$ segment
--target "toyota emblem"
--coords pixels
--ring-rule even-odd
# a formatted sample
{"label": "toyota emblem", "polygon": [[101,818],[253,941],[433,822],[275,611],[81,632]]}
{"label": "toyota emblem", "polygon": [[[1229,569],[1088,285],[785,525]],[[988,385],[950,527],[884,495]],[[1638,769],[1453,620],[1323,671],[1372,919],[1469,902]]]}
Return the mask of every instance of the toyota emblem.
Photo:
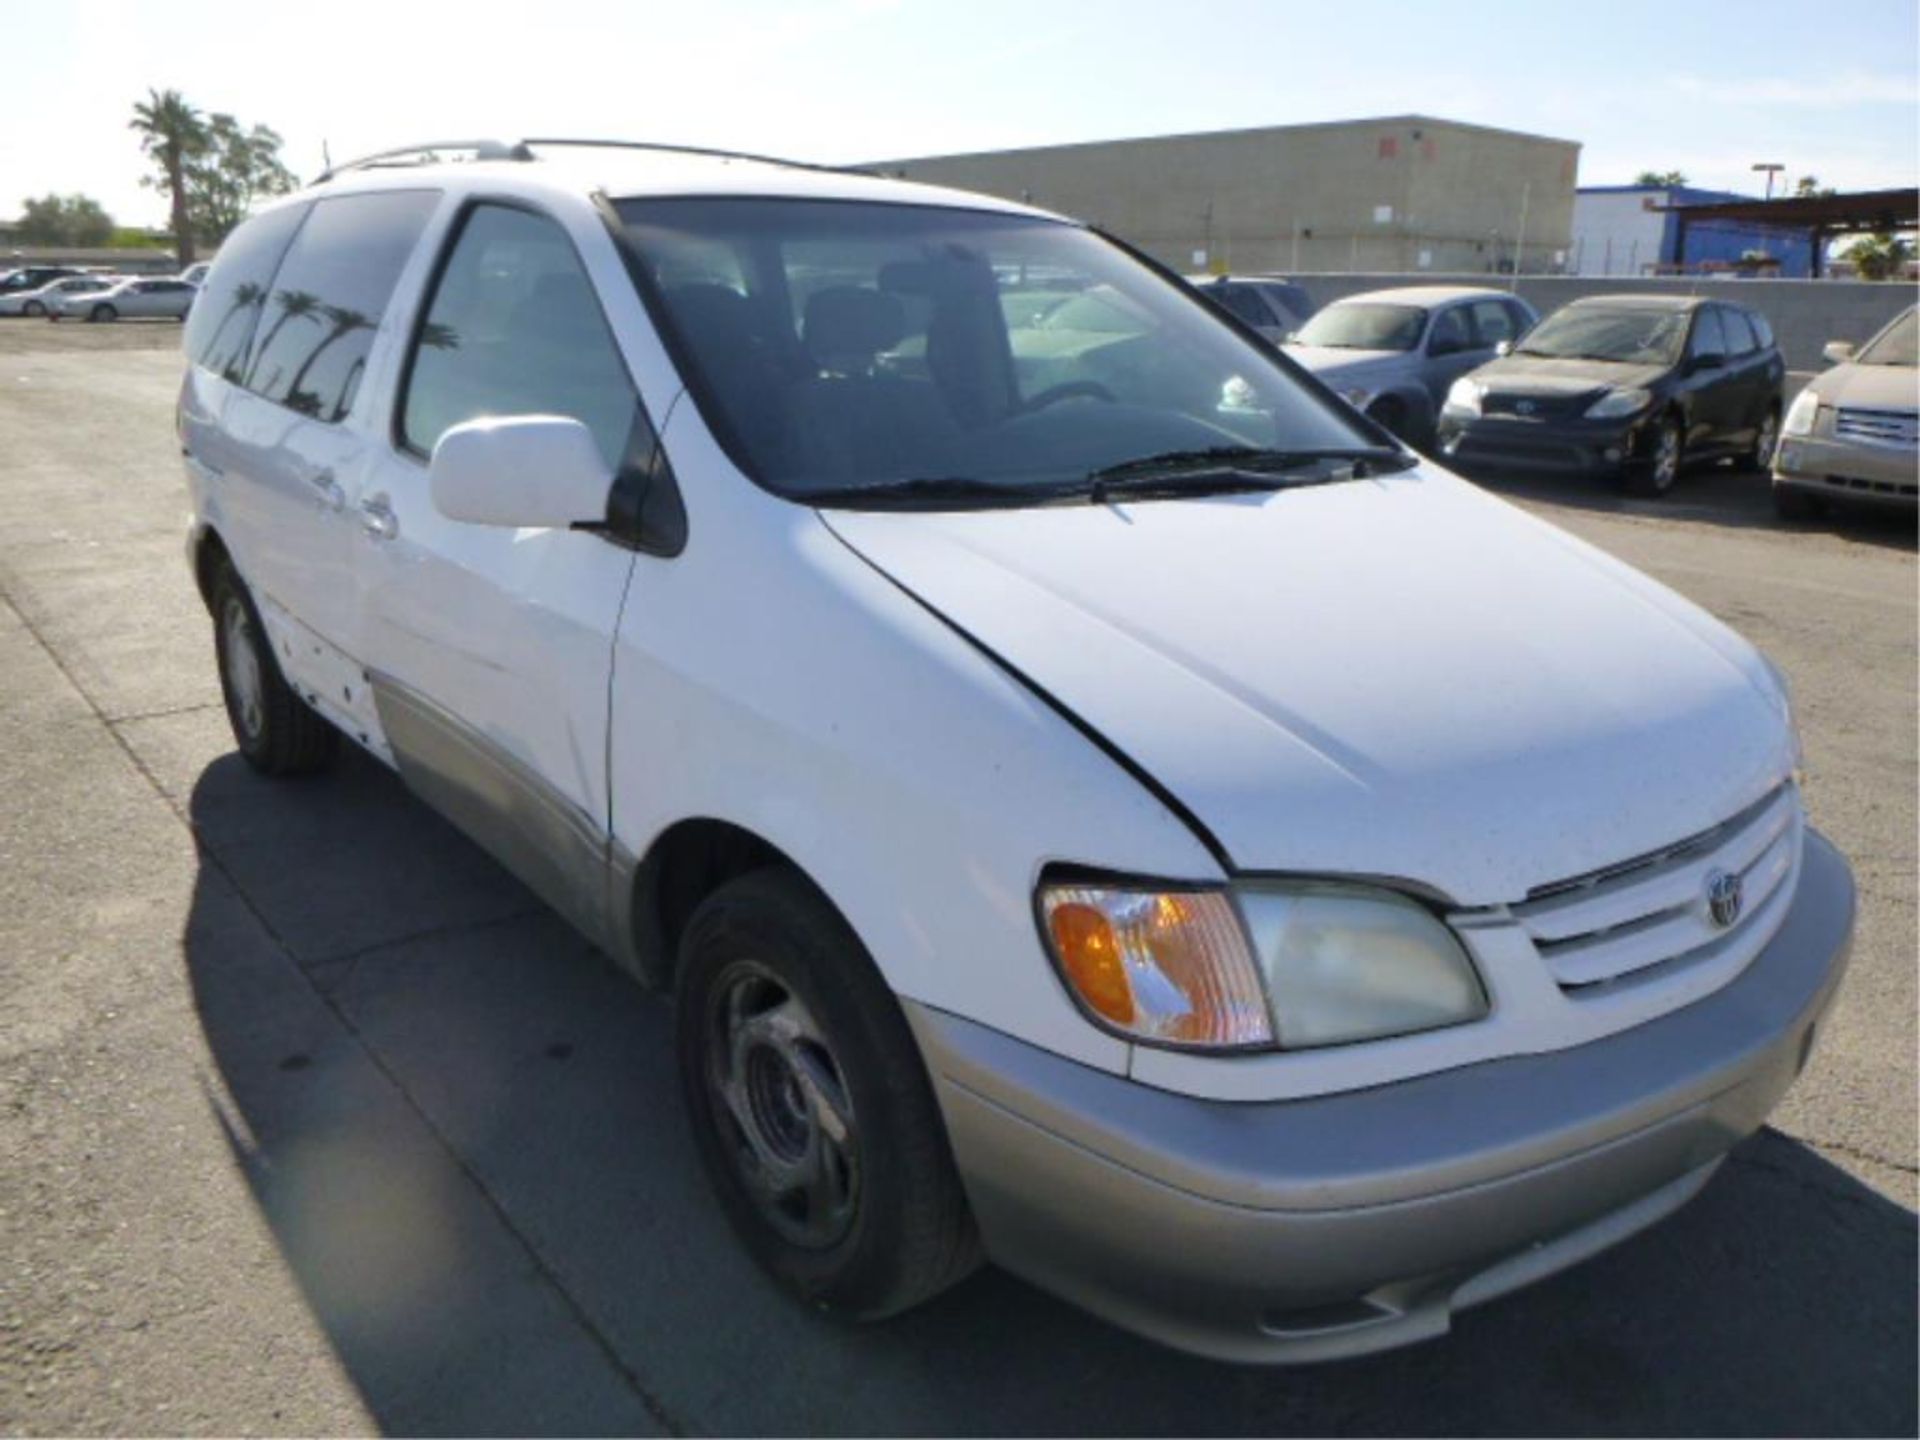
{"label": "toyota emblem", "polygon": [[1739,875],[1717,870],[1708,875],[1706,890],[1709,911],[1714,924],[1723,929],[1732,926],[1739,918],[1743,904],[1743,882]]}
{"label": "toyota emblem", "polygon": [[1534,401],[1523,399],[1516,402],[1515,407],[1516,412],[1523,415],[1532,415],[1536,408]]}

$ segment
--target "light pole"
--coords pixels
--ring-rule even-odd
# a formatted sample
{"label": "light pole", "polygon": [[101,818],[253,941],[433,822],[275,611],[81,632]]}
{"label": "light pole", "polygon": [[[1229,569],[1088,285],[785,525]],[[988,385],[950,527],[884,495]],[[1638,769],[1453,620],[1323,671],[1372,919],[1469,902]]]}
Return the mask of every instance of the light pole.
{"label": "light pole", "polygon": [[1775,176],[1786,169],[1783,163],[1773,162],[1756,162],[1750,168],[1756,172],[1766,172],[1766,182],[1765,199],[1770,202]]}

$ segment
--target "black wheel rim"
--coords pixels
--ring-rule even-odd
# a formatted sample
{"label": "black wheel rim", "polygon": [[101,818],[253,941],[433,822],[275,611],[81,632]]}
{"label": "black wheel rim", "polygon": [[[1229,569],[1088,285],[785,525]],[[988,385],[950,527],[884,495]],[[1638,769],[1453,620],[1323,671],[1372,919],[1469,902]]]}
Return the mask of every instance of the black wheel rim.
{"label": "black wheel rim", "polygon": [[807,1249],[827,1249],[844,1238],[857,1218],[862,1186],[860,1135],[848,1085],[823,1029],[792,989],[769,968],[753,960],[731,964],[714,987],[708,1013],[706,1079],[716,1128],[735,1171],[763,1218],[784,1240]]}

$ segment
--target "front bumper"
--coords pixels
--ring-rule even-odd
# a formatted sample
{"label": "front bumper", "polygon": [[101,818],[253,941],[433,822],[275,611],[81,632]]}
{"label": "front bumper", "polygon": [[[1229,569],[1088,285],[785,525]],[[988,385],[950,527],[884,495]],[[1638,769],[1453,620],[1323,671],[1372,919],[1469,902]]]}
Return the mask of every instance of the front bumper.
{"label": "front bumper", "polygon": [[1779,933],[1738,978],[1708,998],[1624,1033],[1562,1052],[1511,1057],[1358,1092],[1288,1102],[1228,1103],[1177,1095],[1077,1064],[943,1012],[908,1005],[988,1253],[1000,1264],[1116,1323],[1176,1347],[1235,1362],[1324,1360],[1384,1349],[1445,1333],[1452,1313],[1562,1269],[1662,1218],[1699,1191],[1728,1149],[1759,1127],[1802,1068],[1846,963],[1853,928],[1854,886],[1844,859],[1810,831],[1797,894]]}
{"label": "front bumper", "polygon": [[1564,419],[1540,420],[1504,415],[1470,417],[1443,412],[1437,435],[1440,460],[1462,469],[1520,470],[1578,476],[1610,476],[1647,462],[1648,448],[1643,430],[1646,414],[1611,420]]}
{"label": "front bumper", "polygon": [[1911,510],[1920,505],[1920,475],[1916,474],[1916,453],[1909,447],[1846,442],[1816,434],[1783,438],[1774,456],[1773,485],[1830,500]]}

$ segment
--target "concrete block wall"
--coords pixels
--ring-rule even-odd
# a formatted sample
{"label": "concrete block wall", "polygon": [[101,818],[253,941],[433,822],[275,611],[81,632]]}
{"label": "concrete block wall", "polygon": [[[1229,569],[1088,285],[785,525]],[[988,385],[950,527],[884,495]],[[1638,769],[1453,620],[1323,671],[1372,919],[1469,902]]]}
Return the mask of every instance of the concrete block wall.
{"label": "concrete block wall", "polygon": [[[1822,367],[1821,350],[1829,340],[1864,341],[1920,296],[1920,287],[1902,282],[1779,280],[1721,280],[1687,277],[1578,277],[1522,275],[1516,291],[1544,316],[1571,300],[1592,295],[1658,293],[1722,297],[1762,312],[1770,321],[1790,370],[1813,371]],[[1505,280],[1483,275],[1329,274],[1292,275],[1320,306],[1352,293],[1412,285],[1455,284],[1505,288]]]}

